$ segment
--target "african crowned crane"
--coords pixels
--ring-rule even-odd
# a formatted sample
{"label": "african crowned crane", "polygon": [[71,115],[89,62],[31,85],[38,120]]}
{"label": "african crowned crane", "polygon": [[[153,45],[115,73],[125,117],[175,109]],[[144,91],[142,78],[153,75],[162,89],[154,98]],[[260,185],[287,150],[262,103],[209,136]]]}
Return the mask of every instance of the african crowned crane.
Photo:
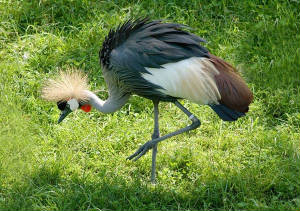
{"label": "african crowned crane", "polygon": [[[87,112],[93,107],[103,113],[111,113],[121,108],[128,100],[131,95],[135,94],[152,100],[154,105],[154,130],[151,140],[142,145],[135,153],[127,158],[136,160],[145,154],[149,149],[153,149],[152,158],[152,170],[151,181],[155,182],[155,173],[157,146],[159,142],[168,138],[194,129],[200,126],[200,120],[177,101],[180,99],[186,99],[198,104],[209,105],[223,121],[234,121],[245,115],[253,98],[252,94],[244,81],[232,66],[221,59],[209,53],[207,49],[199,44],[205,41],[194,34],[185,31],[183,25],[174,23],[164,23],[159,20],[151,21],[145,19],[129,20],[115,30],[111,30],[105,40],[99,54],[104,78],[108,86],[109,96],[107,100],[103,101],[90,91],[87,84],[87,77],[77,71],[61,73],[59,77],[48,81],[42,91],[42,97],[47,100],[56,102],[61,112],[59,123],[71,112],[79,108]],[[160,137],[158,117],[159,112],[158,105],[160,101],[173,102],[179,109],[185,113],[192,123],[186,127]]]}

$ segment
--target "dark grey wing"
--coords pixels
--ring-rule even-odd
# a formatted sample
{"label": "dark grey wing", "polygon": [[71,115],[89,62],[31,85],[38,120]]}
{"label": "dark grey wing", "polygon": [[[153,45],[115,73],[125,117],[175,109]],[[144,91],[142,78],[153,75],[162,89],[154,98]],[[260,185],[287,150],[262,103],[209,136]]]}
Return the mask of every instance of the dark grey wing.
{"label": "dark grey wing", "polygon": [[170,96],[166,96],[157,90],[162,88],[147,81],[140,75],[144,73],[150,73],[144,68],[148,67],[153,68],[161,68],[161,65],[168,63],[172,63],[193,57],[209,57],[207,49],[200,45],[200,42],[204,42],[204,40],[193,34],[183,30],[184,26],[179,24],[167,23],[162,23],[159,21],[152,21],[141,26],[130,33],[127,39],[115,48],[111,50],[109,58],[108,71],[113,71],[120,84],[129,91],[142,96],[150,98],[152,96],[156,96],[160,98],[170,98]]}

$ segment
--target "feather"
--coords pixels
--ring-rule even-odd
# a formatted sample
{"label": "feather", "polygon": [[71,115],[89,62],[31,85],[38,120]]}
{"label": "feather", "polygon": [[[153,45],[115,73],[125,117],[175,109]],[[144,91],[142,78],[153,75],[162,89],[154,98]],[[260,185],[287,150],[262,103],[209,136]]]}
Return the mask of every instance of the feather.
{"label": "feather", "polygon": [[231,109],[224,105],[220,104],[218,105],[209,105],[217,114],[222,120],[227,121],[234,121],[243,116],[245,116],[245,113],[236,111]]}
{"label": "feather", "polygon": [[[130,20],[115,29],[110,31],[104,41],[99,54],[101,66],[107,69],[114,65],[117,59],[117,65],[124,65],[124,68],[127,68],[135,63],[141,72],[146,72],[145,67],[157,67],[163,64],[175,62],[192,57],[208,57],[208,51],[198,43],[205,41],[194,34],[182,30],[187,27],[181,24],[169,23],[163,23],[159,20],[154,21],[150,21],[147,19],[138,19],[135,21]],[[111,54],[118,54],[120,57],[112,59],[113,55]],[[146,56],[140,56],[142,55],[148,55]]]}
{"label": "feather", "polygon": [[192,101],[199,104],[217,104],[221,97],[214,79],[215,74],[216,75],[220,73],[207,58],[192,57],[178,62],[165,64],[160,68],[146,68],[149,73],[142,74],[142,76],[145,80],[163,88],[158,91],[177,98],[184,98]]}
{"label": "feather", "polygon": [[89,89],[87,76],[85,75],[81,72],[77,70],[73,69],[69,69],[68,71],[61,71],[55,79],[50,79],[45,82],[43,87],[42,90],[42,98],[48,101],[58,102],[61,101],[66,101],[74,98],[78,100],[79,101],[85,101],[87,100],[87,96],[84,91]]}
{"label": "feather", "polygon": [[221,97],[220,103],[225,105],[231,109],[241,112],[247,112],[249,108],[249,104],[253,101],[253,95],[252,93],[244,81],[240,76],[236,70],[229,64],[223,60],[211,54],[210,55],[210,60],[219,72],[221,73],[215,76],[215,80],[219,90]]}

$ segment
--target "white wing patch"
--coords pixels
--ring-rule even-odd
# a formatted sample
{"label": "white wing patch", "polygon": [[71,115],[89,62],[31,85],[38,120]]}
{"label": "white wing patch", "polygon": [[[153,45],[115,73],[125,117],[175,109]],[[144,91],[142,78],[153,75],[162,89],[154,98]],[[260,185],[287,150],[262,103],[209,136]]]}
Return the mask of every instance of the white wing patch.
{"label": "white wing patch", "polygon": [[183,98],[187,99],[199,104],[211,104],[209,103],[219,104],[218,101],[221,97],[214,79],[215,74],[216,75],[220,73],[211,62],[206,58],[193,57],[174,63],[168,63],[161,66],[164,68],[146,68],[151,74],[146,73],[142,75],[143,78],[152,83],[165,88],[158,90],[163,93],[174,97]]}

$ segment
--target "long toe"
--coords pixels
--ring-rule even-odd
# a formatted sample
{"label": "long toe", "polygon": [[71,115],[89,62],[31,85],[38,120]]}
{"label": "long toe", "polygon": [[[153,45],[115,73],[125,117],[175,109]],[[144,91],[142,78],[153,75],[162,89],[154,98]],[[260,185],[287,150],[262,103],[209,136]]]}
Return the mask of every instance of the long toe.
{"label": "long toe", "polygon": [[155,145],[150,141],[148,141],[148,142],[141,146],[135,153],[128,157],[126,158],[130,160],[134,159],[132,160],[136,161],[137,160],[152,148]]}

